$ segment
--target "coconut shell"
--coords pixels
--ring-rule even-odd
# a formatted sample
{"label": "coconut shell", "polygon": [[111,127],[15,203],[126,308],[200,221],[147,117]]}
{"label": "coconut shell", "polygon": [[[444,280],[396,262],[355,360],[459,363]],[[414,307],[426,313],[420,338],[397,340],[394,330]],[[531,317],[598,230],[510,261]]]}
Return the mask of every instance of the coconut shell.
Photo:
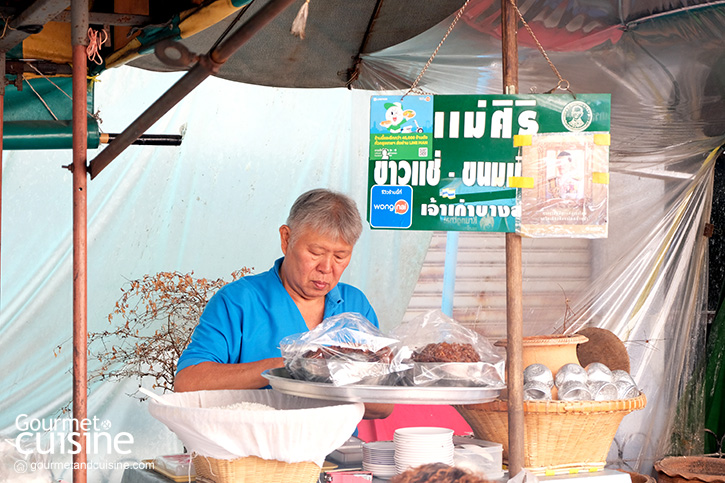
{"label": "coconut shell", "polygon": [[593,327],[587,327],[578,331],[577,334],[583,335],[588,338],[587,342],[578,345],[576,351],[581,366],[586,367],[589,363],[598,362],[605,364],[611,370],[623,370],[630,373],[630,362],[628,353],[622,341],[612,332],[606,329]]}

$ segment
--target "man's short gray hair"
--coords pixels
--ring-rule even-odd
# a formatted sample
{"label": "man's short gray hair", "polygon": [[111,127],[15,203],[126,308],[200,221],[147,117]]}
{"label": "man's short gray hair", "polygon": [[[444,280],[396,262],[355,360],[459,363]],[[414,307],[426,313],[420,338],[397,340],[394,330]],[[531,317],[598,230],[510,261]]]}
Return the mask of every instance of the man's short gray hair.
{"label": "man's short gray hair", "polygon": [[362,224],[361,217],[354,200],[346,195],[326,189],[313,189],[299,196],[292,206],[286,223],[290,228],[292,237],[295,238],[295,231],[301,228],[310,228],[318,232],[335,238],[339,237],[347,243],[354,246],[362,231]]}

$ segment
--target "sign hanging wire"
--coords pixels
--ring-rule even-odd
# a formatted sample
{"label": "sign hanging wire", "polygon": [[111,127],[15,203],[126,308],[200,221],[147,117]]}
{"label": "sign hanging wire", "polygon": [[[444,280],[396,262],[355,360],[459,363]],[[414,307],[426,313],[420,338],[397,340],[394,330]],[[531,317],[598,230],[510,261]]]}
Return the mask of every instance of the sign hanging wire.
{"label": "sign hanging wire", "polygon": [[434,51],[409,89],[401,98],[401,100],[406,96],[413,92],[417,93],[426,94],[427,93],[417,88],[419,82],[437,54],[439,50],[457,23],[470,1],[471,0],[467,0],[458,11],[446,33]]}
{"label": "sign hanging wire", "polygon": [[531,35],[539,50],[558,79],[558,85],[545,93],[549,94],[558,89],[568,91],[576,100],[576,96],[570,88],[570,83],[565,79],[563,79],[561,75],[550,59],[545,50],[524,18],[516,4],[515,0],[509,0],[511,4],[514,8],[524,26],[529,33]]}
{"label": "sign hanging wire", "polygon": [[[571,90],[569,81],[563,78],[551,60],[531,28],[525,20],[521,12],[516,4],[515,0],[509,0],[524,26],[534,40],[539,50],[558,79],[557,85],[546,93],[551,93],[558,89],[567,91],[576,99],[575,93]],[[428,94],[417,87],[424,74],[433,61],[439,50],[450,34],[458,21],[464,12],[470,0],[467,0],[458,11],[446,33],[406,93],[401,97],[401,101],[406,96],[412,93]]]}

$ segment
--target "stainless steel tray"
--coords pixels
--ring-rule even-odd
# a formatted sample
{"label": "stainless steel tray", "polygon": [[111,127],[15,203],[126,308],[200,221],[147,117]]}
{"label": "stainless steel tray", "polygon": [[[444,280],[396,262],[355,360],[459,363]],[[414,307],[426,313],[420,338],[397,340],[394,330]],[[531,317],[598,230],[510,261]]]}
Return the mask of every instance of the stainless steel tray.
{"label": "stainless steel tray", "polygon": [[497,398],[502,390],[480,387],[458,387],[430,386],[422,387],[355,385],[337,386],[327,383],[310,382],[291,378],[285,367],[263,371],[262,375],[268,380],[273,389],[286,394],[317,399],[375,403],[412,404],[475,404],[489,402]]}

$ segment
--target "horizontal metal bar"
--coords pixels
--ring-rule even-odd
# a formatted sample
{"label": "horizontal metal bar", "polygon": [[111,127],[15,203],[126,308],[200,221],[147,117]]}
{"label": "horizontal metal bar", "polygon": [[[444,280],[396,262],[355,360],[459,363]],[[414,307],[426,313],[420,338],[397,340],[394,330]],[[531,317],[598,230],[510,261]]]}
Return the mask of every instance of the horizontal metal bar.
{"label": "horizontal metal bar", "polygon": [[[135,145],[146,145],[169,146],[178,146],[182,144],[183,137],[180,135],[166,134],[144,134],[131,143]],[[100,136],[100,142],[106,144],[111,142],[117,138],[120,134],[108,133],[102,133]]]}
{"label": "horizontal metal bar", "polygon": [[41,28],[49,21],[53,20],[58,14],[68,8],[71,4],[70,0],[37,0],[26,9],[10,19],[8,28],[3,38],[0,38],[0,51],[6,52],[27,38],[33,32],[22,30],[28,27]]}
{"label": "horizontal metal bar", "polygon": [[91,179],[95,178],[106,166],[120,154],[166,113],[209,76],[212,71],[205,61],[201,61],[193,67],[130,125],[121,133],[102,151],[89,163],[89,170]]}
{"label": "horizontal metal bar", "polygon": [[[89,12],[89,24],[98,25],[121,26],[139,26],[151,24],[152,20],[151,16],[130,14],[112,13],[107,13]],[[70,22],[70,11],[63,11],[54,18],[53,21],[60,22]]]}
{"label": "horizontal metal bar", "polygon": [[[10,74],[19,75],[23,73],[31,73],[36,74],[40,72],[44,75],[48,76],[63,75],[72,75],[72,66],[66,64],[62,64],[46,61],[22,61],[8,60],[6,63],[6,74]],[[34,68],[30,67],[31,63]]]}

